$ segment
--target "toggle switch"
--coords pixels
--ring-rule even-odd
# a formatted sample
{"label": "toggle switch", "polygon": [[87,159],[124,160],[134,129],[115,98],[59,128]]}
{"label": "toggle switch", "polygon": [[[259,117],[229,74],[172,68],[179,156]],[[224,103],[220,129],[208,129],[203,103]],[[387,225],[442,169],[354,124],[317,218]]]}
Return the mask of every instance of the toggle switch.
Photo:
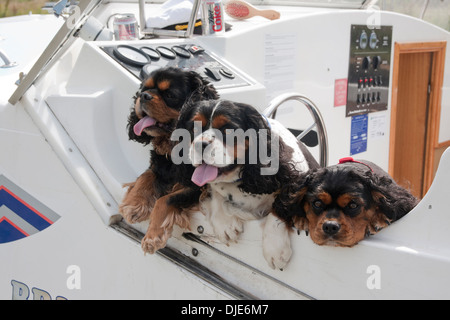
{"label": "toggle switch", "polygon": [[221,77],[219,73],[215,70],[211,68],[205,67],[204,71],[206,75],[216,81],[220,81],[221,79]]}

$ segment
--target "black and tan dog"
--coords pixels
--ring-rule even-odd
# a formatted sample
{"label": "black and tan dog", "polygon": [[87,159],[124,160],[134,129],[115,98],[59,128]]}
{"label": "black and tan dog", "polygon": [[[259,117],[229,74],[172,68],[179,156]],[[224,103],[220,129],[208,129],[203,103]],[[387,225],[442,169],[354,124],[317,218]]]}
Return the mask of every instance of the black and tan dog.
{"label": "black and tan dog", "polygon": [[150,219],[149,228],[142,242],[142,247],[145,252],[153,253],[164,246],[171,234],[174,222],[183,227],[188,227],[189,221],[184,214],[174,214],[192,206],[192,198],[198,197],[199,190],[187,189],[176,184],[177,180],[173,163],[170,157],[173,143],[170,138],[173,131],[176,127],[180,110],[186,101],[197,101],[211,99],[217,99],[219,96],[214,87],[195,72],[170,67],[156,70],[142,83],[140,89],[134,98],[134,105],[128,119],[128,134],[130,139],[146,145],[151,144],[153,148],[150,152],[150,167],[132,183],[125,185],[128,189],[119,209],[126,222],[134,223]]}
{"label": "black and tan dog", "polygon": [[276,213],[290,225],[295,226],[300,230],[308,230],[315,244],[322,245],[352,247],[367,236],[374,234],[405,215],[414,208],[418,201],[410,192],[400,186],[384,171],[372,162],[355,160],[351,157],[340,160],[339,164],[325,168],[310,171],[297,181],[295,181],[284,187],[274,206]]}
{"label": "black and tan dog", "polygon": [[266,118],[251,105],[225,100],[209,100],[186,104],[183,108],[177,125],[189,131],[188,151],[191,164],[184,173],[180,172],[180,176],[187,180],[186,185],[192,182],[206,190],[200,202],[200,208],[212,226],[216,237],[223,243],[237,242],[245,221],[258,219],[264,221],[262,243],[263,254],[270,267],[281,269],[287,264],[291,256],[290,229],[273,213],[272,205],[277,194],[283,186],[288,183],[302,172],[319,166],[302,143],[276,120]]}

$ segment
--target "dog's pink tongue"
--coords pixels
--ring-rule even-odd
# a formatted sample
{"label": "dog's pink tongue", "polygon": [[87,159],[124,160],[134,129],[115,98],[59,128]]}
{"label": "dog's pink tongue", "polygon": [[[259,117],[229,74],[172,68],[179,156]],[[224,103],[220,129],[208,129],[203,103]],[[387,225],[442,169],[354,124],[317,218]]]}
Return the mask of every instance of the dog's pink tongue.
{"label": "dog's pink tongue", "polygon": [[218,175],[218,168],[204,163],[203,164],[199,166],[195,169],[191,179],[196,185],[201,186],[216,179]]}
{"label": "dog's pink tongue", "polygon": [[156,120],[148,116],[145,116],[145,117],[135,124],[133,128],[134,132],[137,136],[141,136],[142,133],[144,129],[153,125],[156,123]]}

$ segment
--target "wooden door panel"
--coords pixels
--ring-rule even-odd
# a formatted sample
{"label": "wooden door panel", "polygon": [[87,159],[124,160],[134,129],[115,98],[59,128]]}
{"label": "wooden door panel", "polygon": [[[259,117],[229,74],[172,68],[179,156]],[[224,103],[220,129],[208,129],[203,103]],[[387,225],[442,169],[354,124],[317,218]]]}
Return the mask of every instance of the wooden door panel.
{"label": "wooden door panel", "polygon": [[427,119],[428,109],[428,86],[430,77],[431,63],[431,57],[432,53],[426,52],[424,53],[416,53],[402,54],[399,63],[397,107],[396,126],[396,134],[393,177],[397,181],[406,187],[410,187],[414,194],[418,196],[422,194],[424,160],[425,152]]}
{"label": "wooden door panel", "polygon": [[437,42],[395,43],[392,82],[392,97],[389,153],[389,172],[396,181],[413,191],[416,196],[423,197],[432,183],[435,171],[437,157],[439,156],[438,149],[450,145],[450,141],[439,143],[439,133],[443,78],[445,66],[445,55],[447,42],[443,41]]}

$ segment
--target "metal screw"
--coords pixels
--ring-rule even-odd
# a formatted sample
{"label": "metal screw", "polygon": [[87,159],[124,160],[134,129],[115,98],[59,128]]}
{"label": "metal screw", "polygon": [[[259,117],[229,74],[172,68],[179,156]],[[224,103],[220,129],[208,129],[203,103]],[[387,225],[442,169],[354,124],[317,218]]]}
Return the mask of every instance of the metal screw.
{"label": "metal screw", "polygon": [[198,233],[202,234],[204,231],[203,225],[202,227],[200,224],[200,227],[199,225],[197,229]]}
{"label": "metal screw", "polygon": [[193,256],[195,256],[195,258],[198,254],[199,253],[197,249],[195,248],[193,248],[192,251]]}

